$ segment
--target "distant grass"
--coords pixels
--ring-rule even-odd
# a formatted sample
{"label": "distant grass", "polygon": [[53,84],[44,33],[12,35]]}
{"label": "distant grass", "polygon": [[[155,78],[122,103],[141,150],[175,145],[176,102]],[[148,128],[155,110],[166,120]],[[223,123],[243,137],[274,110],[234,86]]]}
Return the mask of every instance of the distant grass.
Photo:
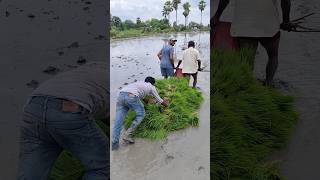
{"label": "distant grass", "polygon": [[[119,39],[126,38],[141,37],[146,36],[157,35],[167,33],[175,33],[178,32],[173,29],[156,30],[148,31],[144,31],[140,29],[136,29],[122,30],[123,31],[113,29],[110,31],[110,35],[112,39]],[[193,32],[193,30],[186,30],[184,31],[177,31],[180,32]],[[206,31],[208,30],[204,30],[202,31]]]}
{"label": "distant grass", "polygon": [[[157,80],[155,85],[157,88],[160,96],[169,99],[170,103],[169,107],[165,108],[165,107],[153,104],[145,104],[146,115],[144,119],[137,129],[134,133],[134,137],[153,139],[153,140],[165,138],[170,132],[185,128],[189,126],[198,126],[199,120],[197,112],[203,99],[201,93],[193,88],[189,87],[188,82],[185,78],[171,78],[164,80]],[[134,117],[135,113],[132,111],[130,111],[125,121],[125,128],[129,127]]]}
{"label": "distant grass", "polygon": [[240,53],[228,52],[213,52],[211,56],[211,146],[211,177],[216,180],[227,180],[231,179],[238,180],[270,180],[283,179],[278,173],[277,162],[267,161],[266,158],[272,153],[284,147],[298,118],[293,106],[293,97],[283,95],[277,91],[263,86],[255,80],[249,66],[250,56],[250,52],[243,49]]}
{"label": "distant grass", "polygon": [[[50,172],[49,179],[50,180],[81,180],[84,173],[84,169],[82,165],[79,160],[72,156],[69,152],[65,151],[63,151],[60,155],[58,159],[56,161]],[[97,121],[97,123],[102,131],[109,137],[109,124],[107,124],[103,123],[108,121]]]}

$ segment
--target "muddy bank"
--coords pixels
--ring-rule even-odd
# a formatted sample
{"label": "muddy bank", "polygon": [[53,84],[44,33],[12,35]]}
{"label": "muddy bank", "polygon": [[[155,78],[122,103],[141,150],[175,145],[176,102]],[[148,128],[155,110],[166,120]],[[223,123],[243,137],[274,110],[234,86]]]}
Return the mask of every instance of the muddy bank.
{"label": "muddy bank", "polygon": [[[0,20],[1,24],[0,33],[1,38],[0,45],[0,80],[1,84],[0,91],[0,97],[1,101],[0,106],[1,115],[0,124],[0,154],[1,158],[0,167],[1,171],[0,175],[0,179],[15,179],[18,156],[18,148],[19,126],[23,104],[32,90],[44,81],[59,73],[72,69],[81,65],[77,63],[80,56],[86,58],[87,62],[94,61],[106,61],[108,58],[108,43],[105,38],[106,30],[106,19],[108,19],[106,12],[106,3],[102,3],[97,1],[84,1],[80,0],[70,1],[51,0],[47,1],[24,1],[12,0],[10,1],[0,1],[0,7],[1,13]],[[98,38],[101,34],[104,38]]]}
{"label": "muddy bank", "polygon": [[[209,96],[210,92],[209,88],[210,76],[209,72],[201,72],[199,75],[199,81],[198,85],[202,92],[205,99],[199,111],[200,121],[198,128],[190,128],[170,134],[167,139],[160,141],[153,141],[142,139],[137,139],[136,144],[128,146],[121,145],[120,151],[112,152],[111,157],[111,179],[122,180],[136,179],[141,180],[153,179],[158,180],[166,179],[201,180],[209,179],[210,164],[209,159],[210,121]],[[156,55],[164,43],[163,41],[166,37],[155,37],[132,39],[128,41],[119,41],[111,42],[111,128],[114,121],[115,99],[119,88],[136,80],[143,80],[145,76],[151,75],[157,78],[161,78],[159,64]],[[210,70],[209,63],[209,38],[208,33],[200,35],[200,51],[204,62],[207,66],[206,70]],[[177,36],[178,41],[176,51],[180,55],[184,43],[191,39],[197,41],[199,37],[198,34],[187,34],[185,39],[183,34]],[[135,44],[139,44],[142,48],[130,48]]]}

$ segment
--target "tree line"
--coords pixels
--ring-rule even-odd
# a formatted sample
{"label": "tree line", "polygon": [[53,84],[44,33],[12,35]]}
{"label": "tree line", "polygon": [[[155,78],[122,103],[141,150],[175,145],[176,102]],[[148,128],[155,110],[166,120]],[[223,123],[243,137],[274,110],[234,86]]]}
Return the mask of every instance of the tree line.
{"label": "tree line", "polygon": [[[163,19],[158,19],[154,18],[144,21],[139,17],[136,18],[135,22],[132,20],[122,20],[120,17],[116,16],[111,16],[111,28],[120,31],[134,29],[141,29],[146,32],[159,31],[167,29],[173,29],[177,31],[182,31],[190,29],[199,29],[203,28],[202,21],[202,13],[204,10],[206,6],[206,2],[204,0],[200,0],[198,4],[198,9],[200,10],[201,14],[201,18],[200,23],[195,22],[191,21],[192,22],[188,23],[188,19],[191,9],[190,11],[191,6],[189,2],[184,3],[182,6],[183,10],[182,14],[185,18],[184,26],[183,24],[178,24],[178,16],[179,4],[181,4],[181,0],[173,0],[171,1],[167,0],[163,6],[162,13]],[[175,20],[171,26],[170,22],[170,15],[174,10],[175,12]]]}
{"label": "tree line", "polygon": [[[178,24],[178,14],[179,4],[181,4],[181,0],[171,0],[173,1],[167,0],[169,1],[166,1],[163,7],[162,14],[164,17],[164,18],[169,20],[170,19],[170,15],[173,11],[174,9],[175,13],[175,17],[176,19],[173,25],[175,25],[174,26]],[[191,6],[189,2],[187,2],[182,5],[183,9],[183,13],[182,14],[185,18],[185,26],[187,26],[187,22],[191,9],[190,11]],[[200,26],[201,24],[202,26],[202,14],[206,7],[206,3],[205,0],[200,0],[198,4],[198,9],[200,10],[201,14]]]}

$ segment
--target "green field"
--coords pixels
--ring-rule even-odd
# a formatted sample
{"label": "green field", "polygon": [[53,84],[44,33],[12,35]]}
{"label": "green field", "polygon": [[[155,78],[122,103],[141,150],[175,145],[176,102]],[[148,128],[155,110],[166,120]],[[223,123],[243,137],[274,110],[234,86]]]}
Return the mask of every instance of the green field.
{"label": "green field", "polygon": [[248,50],[243,50],[239,53],[229,52],[213,52],[211,56],[211,143],[211,177],[216,180],[227,180],[231,179],[238,180],[265,180],[282,179],[278,171],[279,161],[267,159],[273,153],[285,146],[296,123],[298,116],[294,108],[294,100],[292,97],[283,95],[276,90],[263,86],[254,78],[249,66],[250,56]]}
{"label": "green field", "polygon": [[[130,38],[137,37],[148,36],[164,34],[172,33],[185,32],[193,32],[192,30],[178,31],[177,31],[173,29],[154,30],[150,31],[145,31],[141,29],[136,29],[120,30],[112,29],[110,32],[110,37],[113,39]],[[207,30],[202,30],[205,31],[209,31]]]}

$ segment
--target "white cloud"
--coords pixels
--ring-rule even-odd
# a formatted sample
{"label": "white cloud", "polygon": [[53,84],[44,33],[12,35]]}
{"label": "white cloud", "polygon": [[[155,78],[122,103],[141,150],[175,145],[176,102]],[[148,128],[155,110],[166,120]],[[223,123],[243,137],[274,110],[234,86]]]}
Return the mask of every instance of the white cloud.
{"label": "white cloud", "polygon": [[[158,18],[158,19],[162,18],[162,7],[166,0],[114,0],[110,0],[110,4],[111,14],[114,16],[118,16],[122,19],[129,19],[135,21],[138,16],[144,21],[148,19],[154,18]],[[198,8],[198,2],[201,0],[182,0],[178,10],[178,23],[183,25],[184,21],[184,16],[182,15],[183,9],[182,4],[188,1],[191,5],[191,9],[189,17],[189,22],[191,21],[200,22],[200,11]],[[209,24],[210,20],[210,0],[206,0],[207,5],[203,13],[203,24]],[[175,19],[175,10],[170,14],[170,18],[171,24]]]}

